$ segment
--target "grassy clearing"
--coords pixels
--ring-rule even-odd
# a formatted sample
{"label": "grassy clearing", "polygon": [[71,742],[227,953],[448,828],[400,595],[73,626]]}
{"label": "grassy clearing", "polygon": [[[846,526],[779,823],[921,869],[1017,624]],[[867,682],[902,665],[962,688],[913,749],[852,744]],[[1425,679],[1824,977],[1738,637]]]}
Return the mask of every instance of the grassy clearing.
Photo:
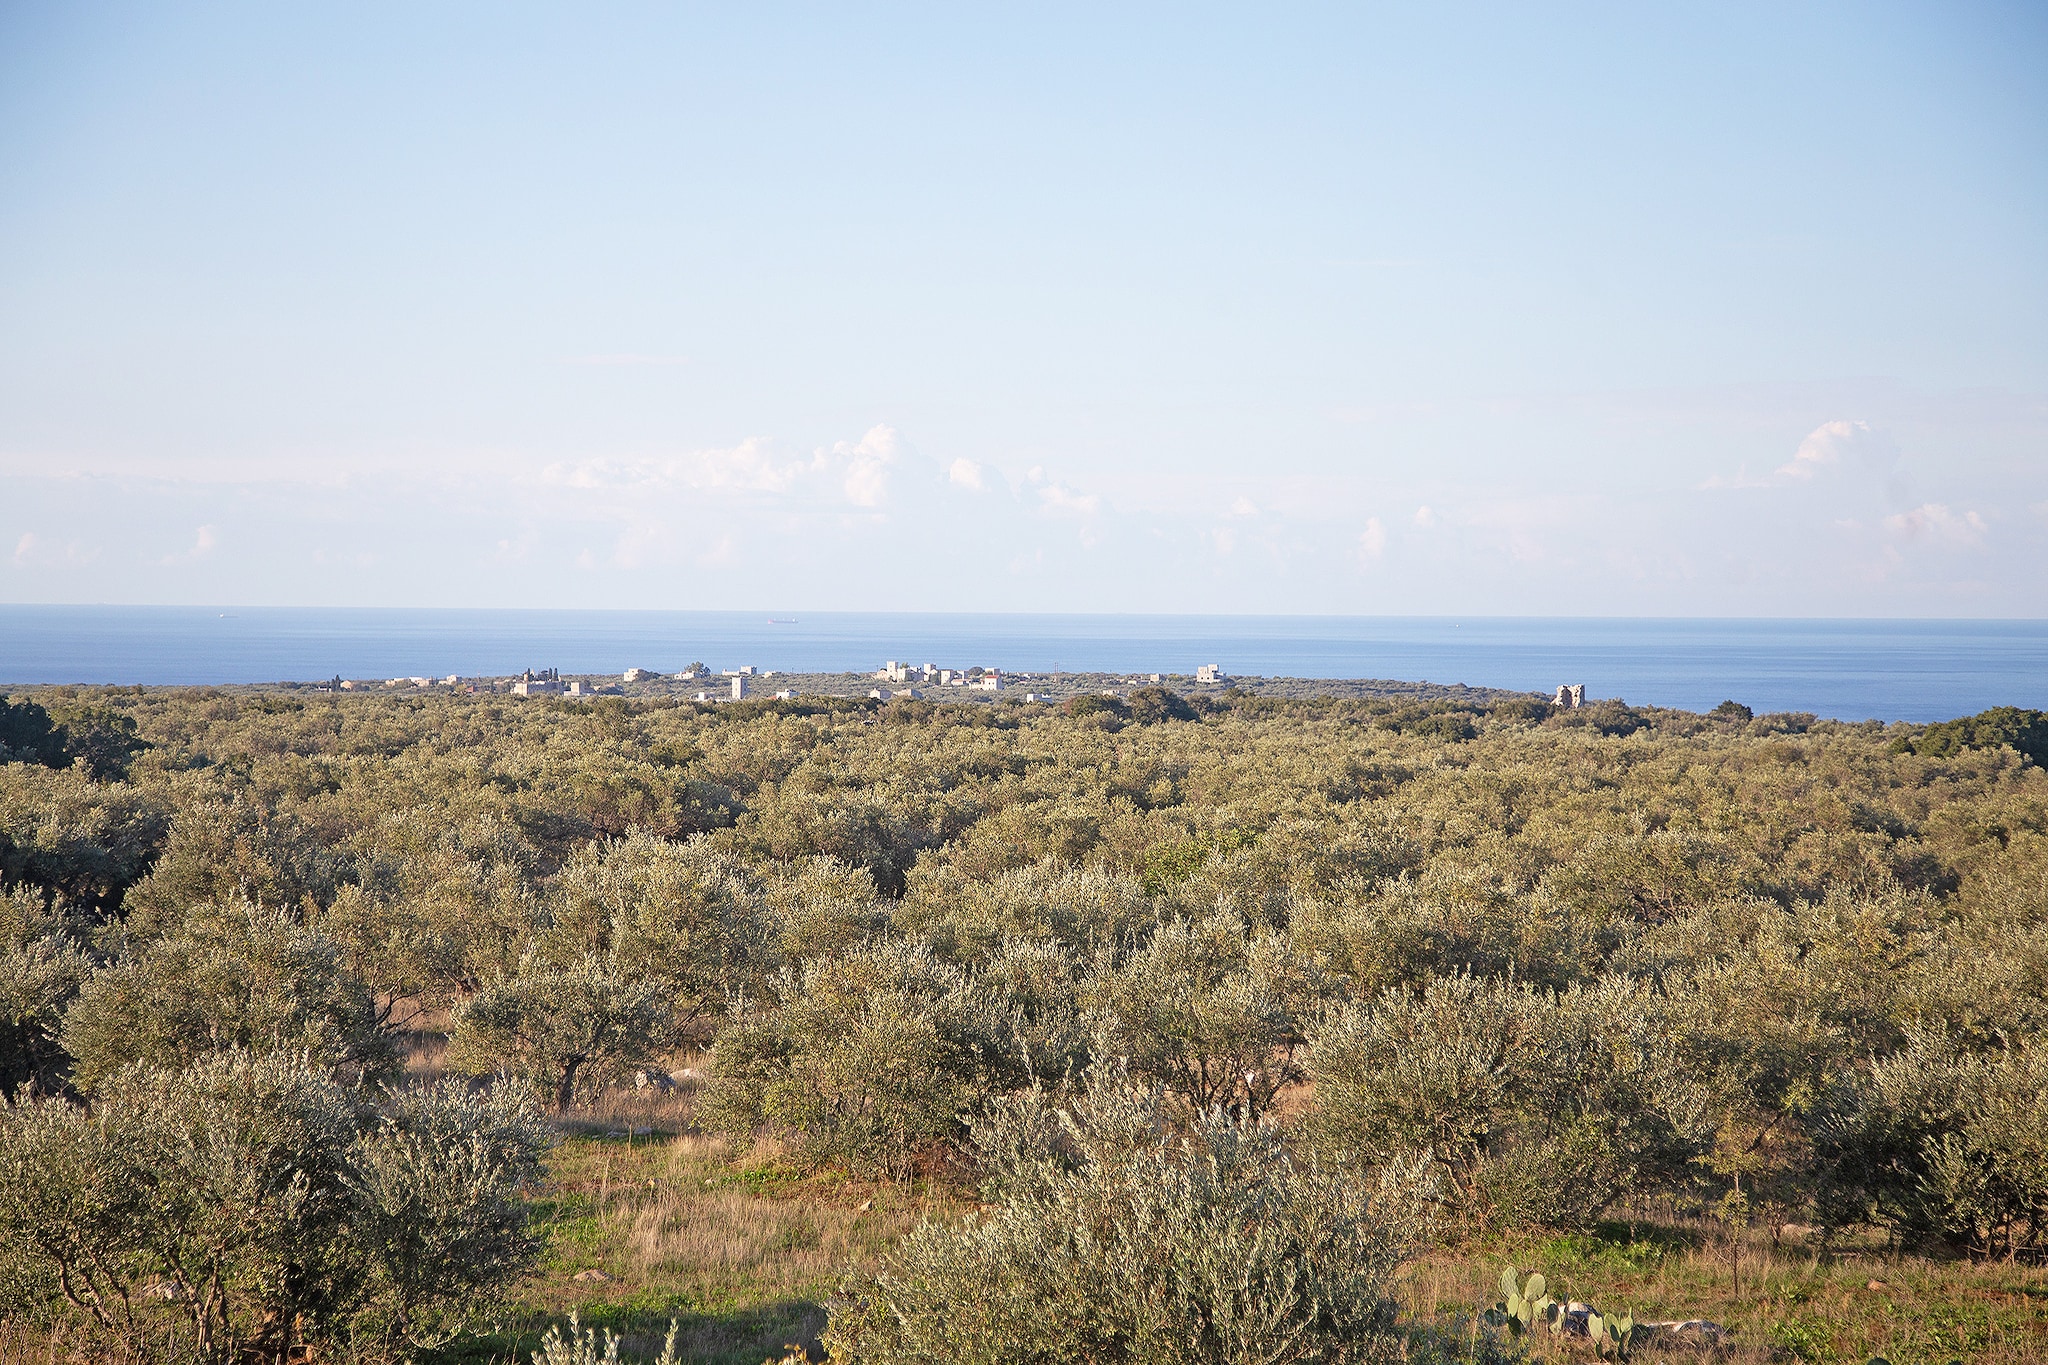
{"label": "grassy clearing", "polygon": [[[802,1177],[765,1148],[737,1154],[721,1142],[647,1120],[682,1116],[687,1096],[653,1101],[623,1098],[605,1113],[581,1115],[553,1156],[551,1180],[537,1197],[551,1237],[547,1261],[516,1298],[522,1329],[472,1344],[453,1360],[522,1360],[548,1324],[576,1310],[585,1322],[609,1326],[626,1337],[626,1355],[654,1356],[671,1317],[679,1321],[687,1359],[713,1365],[758,1365],[794,1342],[814,1349],[828,1299],[847,1265],[873,1262],[922,1217],[955,1217],[969,1206],[958,1193],[936,1185],[863,1184],[833,1174]],[[1555,1295],[1658,1319],[1705,1317],[1732,1329],[1719,1351],[1662,1350],[1645,1359],[1858,1365],[1878,1354],[1897,1365],[1943,1365],[1956,1360],[2011,1365],[2048,1360],[2048,1269],[1895,1256],[1870,1243],[1827,1250],[1755,1232],[1743,1242],[1738,1293],[1725,1232],[1716,1224],[1664,1221],[1604,1224],[1592,1234],[1511,1237],[1432,1251],[1410,1264],[1399,1285],[1404,1317],[1447,1327],[1469,1321],[1496,1297],[1502,1267],[1544,1271]],[[1545,1340],[1535,1350],[1553,1359],[1591,1358],[1583,1349],[1558,1351]]]}
{"label": "grassy clearing", "polygon": [[691,1096],[688,1088],[674,1095],[613,1094],[601,1110],[581,1112],[564,1124],[564,1139],[551,1155],[549,1180],[536,1194],[537,1213],[548,1230],[549,1247],[539,1270],[519,1287],[514,1299],[515,1326],[449,1354],[450,1362],[523,1360],[547,1326],[575,1310],[584,1322],[620,1332],[627,1357],[656,1354],[671,1319],[680,1323],[679,1344],[687,1359],[709,1365],[756,1365],[793,1343],[815,1347],[828,1299],[849,1266],[872,1263],[923,1217],[950,1217],[964,1207],[957,1193],[931,1183],[870,1184],[829,1172],[804,1176],[766,1145],[747,1151],[688,1131]]}
{"label": "grassy clearing", "polygon": [[[1872,1245],[1825,1250],[1754,1233],[1743,1240],[1740,1291],[1733,1282],[1729,1242],[1718,1224],[1611,1224],[1592,1234],[1519,1238],[1435,1252],[1412,1263],[1402,1281],[1403,1312],[1413,1318],[1449,1322],[1497,1299],[1503,1266],[1545,1273],[1555,1298],[1582,1300],[1641,1319],[1710,1319],[1730,1329],[1729,1341],[1711,1357],[1737,1365],[1766,1361],[1857,1365],[1879,1355],[1896,1365],[1944,1365],[1956,1359],[1990,1365],[2026,1365],[2048,1359],[2048,1269],[1891,1255]],[[1699,1359],[1705,1352],[1653,1351],[1649,1359]]]}

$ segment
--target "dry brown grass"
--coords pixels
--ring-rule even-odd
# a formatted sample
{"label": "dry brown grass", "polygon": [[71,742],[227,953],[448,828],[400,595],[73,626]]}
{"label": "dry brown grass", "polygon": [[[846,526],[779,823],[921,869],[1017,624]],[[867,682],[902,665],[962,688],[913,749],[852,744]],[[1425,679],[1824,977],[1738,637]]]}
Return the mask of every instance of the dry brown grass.
{"label": "dry brown grass", "polygon": [[[630,1120],[674,1116],[689,1100],[688,1090],[665,1097],[618,1094],[565,1122],[566,1139],[550,1156],[550,1178],[539,1197],[551,1238],[547,1262],[517,1292],[518,1308],[555,1318],[577,1308],[586,1320],[620,1329],[629,1349],[651,1357],[669,1318],[680,1320],[685,1359],[752,1365],[780,1353],[785,1342],[814,1343],[824,1324],[825,1304],[850,1266],[872,1264],[924,1215],[948,1215],[960,1206],[942,1185],[870,1184],[828,1173],[806,1176],[787,1165],[773,1143],[738,1152],[721,1140]],[[577,1279],[595,1270],[605,1279]]]}
{"label": "dry brown grass", "polygon": [[1956,1359],[1992,1365],[2037,1365],[2048,1358],[2048,1268],[1888,1254],[1876,1244],[1833,1249],[1777,1241],[1760,1230],[1743,1240],[1741,1288],[1735,1285],[1727,1240],[1717,1225],[1684,1223],[1655,1228],[1606,1227],[1606,1236],[1505,1239],[1495,1244],[1438,1250],[1418,1258],[1404,1271],[1399,1290],[1403,1314],[1414,1320],[1449,1321],[1498,1300],[1502,1268],[1544,1272],[1556,1297],[1578,1299],[1643,1319],[1707,1318],[1732,1330],[1718,1351],[1660,1348],[1647,1359],[1710,1359],[1736,1365],[1799,1361],[1856,1365],[1880,1355],[1897,1365],[1944,1365]]}
{"label": "dry brown grass", "polygon": [[[0,1365],[69,1365],[73,1362],[105,1357],[103,1353],[97,1357],[86,1354],[84,1347],[76,1343],[70,1333],[63,1330],[0,1319]],[[108,1365],[125,1365],[124,1361],[111,1361]]]}

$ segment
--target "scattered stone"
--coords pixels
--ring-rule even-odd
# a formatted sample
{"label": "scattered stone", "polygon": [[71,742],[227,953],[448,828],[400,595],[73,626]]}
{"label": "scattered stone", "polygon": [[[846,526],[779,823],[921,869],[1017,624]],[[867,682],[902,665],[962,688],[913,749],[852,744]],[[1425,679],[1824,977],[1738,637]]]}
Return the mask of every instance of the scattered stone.
{"label": "scattered stone", "polygon": [[857,1211],[863,1213],[868,1212],[872,1210],[874,1201],[869,1199],[860,1204]]}
{"label": "scattered stone", "polygon": [[618,1138],[628,1136],[627,1130],[622,1129],[613,1129],[606,1133],[606,1138]]}
{"label": "scattered stone", "polygon": [[1887,1282],[1880,1279],[1872,1279],[1867,1282],[1866,1288],[1871,1291],[1876,1291],[1881,1290],[1887,1287]]}
{"label": "scattered stone", "polygon": [[600,1269],[592,1268],[576,1273],[573,1277],[573,1281],[585,1283],[608,1283],[615,1282],[615,1278]]}
{"label": "scattered stone", "polygon": [[645,1090],[651,1089],[659,1093],[671,1092],[676,1088],[674,1078],[665,1071],[650,1068],[635,1071],[634,1082],[636,1089]]}
{"label": "scattered stone", "polygon": [[1687,1340],[1710,1346],[1720,1343],[1727,1331],[1717,1322],[1695,1319],[1688,1320],[1646,1321],[1637,1323],[1638,1328],[1647,1329],[1657,1339],[1675,1338],[1682,1341]]}
{"label": "scattered stone", "polygon": [[188,1297],[183,1287],[171,1280],[160,1280],[147,1285],[143,1291],[143,1296],[147,1299],[165,1302],[183,1302]]}

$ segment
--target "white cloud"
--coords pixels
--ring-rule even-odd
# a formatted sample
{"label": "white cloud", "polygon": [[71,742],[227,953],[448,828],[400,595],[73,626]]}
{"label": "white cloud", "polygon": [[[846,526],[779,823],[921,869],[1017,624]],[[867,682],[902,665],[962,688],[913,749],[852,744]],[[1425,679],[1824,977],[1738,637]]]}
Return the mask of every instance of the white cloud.
{"label": "white cloud", "polygon": [[166,565],[186,564],[196,562],[210,555],[218,545],[217,529],[211,524],[197,527],[193,545],[189,550],[164,557],[161,562]]}
{"label": "white cloud", "polygon": [[18,567],[28,568],[56,566],[77,567],[92,564],[101,557],[101,547],[82,543],[75,540],[57,544],[34,532],[25,532],[19,537],[11,557],[11,562]]}
{"label": "white cloud", "polygon": [[1926,539],[1930,542],[1955,546],[1981,545],[1989,529],[1983,519],[1974,511],[1954,512],[1945,504],[1927,503],[1908,512],[1887,517],[1883,524],[1887,530],[1908,540]]}
{"label": "white cloud", "polygon": [[638,489],[644,491],[677,488],[781,494],[790,490],[805,471],[804,462],[777,460],[765,439],[751,437],[730,448],[701,450],[678,456],[617,460],[587,460],[573,464],[555,463],[543,469],[542,482],[586,490]]}
{"label": "white cloud", "polygon": [[869,430],[858,443],[837,442],[829,452],[821,452],[813,464],[821,466],[844,462],[842,485],[846,499],[858,507],[878,507],[886,498],[890,469],[899,459],[901,443],[897,433],[887,425],[877,425]]}
{"label": "white cloud", "polygon": [[700,450],[678,455],[619,460],[597,459],[547,465],[540,475],[544,484],[589,491],[633,491],[641,494],[674,490],[782,496],[808,496],[823,502],[843,501],[862,508],[879,507],[887,498],[891,472],[905,449],[897,432],[885,425],[877,425],[855,442],[841,441],[815,452],[810,461],[778,456],[769,440],[752,436],[731,447]]}
{"label": "white cloud", "polygon": [[632,353],[610,353],[569,357],[565,363],[584,366],[623,367],[651,366],[664,367],[688,365],[692,362],[688,356]]}
{"label": "white cloud", "polygon": [[1079,517],[1094,517],[1101,509],[1101,498],[1094,494],[1083,494],[1064,484],[1054,481],[1043,485],[1037,490],[1043,506],[1048,512]]}
{"label": "white cloud", "polygon": [[974,461],[966,458],[959,458],[954,460],[948,468],[948,480],[952,485],[978,492],[986,491],[987,487],[982,467]]}
{"label": "white cloud", "polygon": [[1418,507],[1413,516],[1413,522],[1418,527],[1426,529],[1433,528],[1439,524],[1439,517],[1429,505],[1423,505]]}
{"label": "white cloud", "polygon": [[1889,464],[1895,453],[1889,441],[1864,421],[1839,419],[1823,423],[1801,441],[1791,461],[1773,471],[1775,481],[1810,481],[1823,472],[1857,464],[1870,466]]}
{"label": "white cloud", "polygon": [[1375,516],[1369,518],[1364,529],[1358,534],[1357,541],[1358,550],[1362,559],[1368,562],[1378,561],[1383,555],[1386,547],[1386,531],[1380,519]]}
{"label": "white cloud", "polygon": [[1234,500],[1230,508],[1231,515],[1241,517],[1250,517],[1258,515],[1260,509],[1247,497],[1239,495]]}

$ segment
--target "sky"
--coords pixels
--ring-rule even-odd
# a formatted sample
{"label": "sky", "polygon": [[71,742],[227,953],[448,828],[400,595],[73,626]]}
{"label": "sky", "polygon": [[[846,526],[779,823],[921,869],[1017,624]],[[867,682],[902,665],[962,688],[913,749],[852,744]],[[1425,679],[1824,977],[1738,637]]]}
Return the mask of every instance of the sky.
{"label": "sky", "polygon": [[1543,615],[2048,617],[2048,8],[2030,4],[1241,6],[123,5],[0,3],[0,601],[299,605]]}

